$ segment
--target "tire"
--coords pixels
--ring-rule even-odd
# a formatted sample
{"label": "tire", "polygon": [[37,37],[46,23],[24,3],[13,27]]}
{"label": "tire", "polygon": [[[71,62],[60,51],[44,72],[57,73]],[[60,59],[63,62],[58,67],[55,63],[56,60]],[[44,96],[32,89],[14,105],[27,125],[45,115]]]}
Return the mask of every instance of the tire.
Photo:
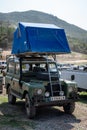
{"label": "tire", "polygon": [[8,91],[8,103],[11,104],[15,104],[16,102],[16,97],[15,96],[11,94],[11,90],[9,86]]}
{"label": "tire", "polygon": [[73,103],[69,103],[63,106],[64,111],[66,112],[64,113],[71,114],[74,112],[75,108],[75,102],[71,102]]}
{"label": "tire", "polygon": [[36,113],[36,111],[35,107],[31,102],[28,94],[26,94],[25,97],[25,106],[27,117],[31,119],[35,117]]}

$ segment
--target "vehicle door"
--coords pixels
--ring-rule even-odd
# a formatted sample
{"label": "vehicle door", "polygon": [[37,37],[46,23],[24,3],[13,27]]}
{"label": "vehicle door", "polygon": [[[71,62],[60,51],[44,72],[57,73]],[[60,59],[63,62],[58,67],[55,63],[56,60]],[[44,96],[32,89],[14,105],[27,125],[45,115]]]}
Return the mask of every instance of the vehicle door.
{"label": "vehicle door", "polygon": [[12,91],[14,90],[13,80],[14,76],[15,66],[14,62],[8,62],[7,73],[6,79],[4,80],[8,81],[6,82],[10,84]]}
{"label": "vehicle door", "polygon": [[20,67],[19,63],[15,63],[15,67],[13,80],[13,86],[15,94],[17,94],[19,97],[19,91],[20,87],[19,83],[20,75]]}

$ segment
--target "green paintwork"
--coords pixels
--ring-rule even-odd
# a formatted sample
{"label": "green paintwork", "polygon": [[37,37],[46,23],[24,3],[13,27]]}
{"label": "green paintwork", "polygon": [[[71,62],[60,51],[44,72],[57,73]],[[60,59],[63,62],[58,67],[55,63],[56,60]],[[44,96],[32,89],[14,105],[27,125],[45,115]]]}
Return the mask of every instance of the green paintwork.
{"label": "green paintwork", "polygon": [[[6,89],[8,89],[8,87],[11,87],[11,91],[13,95],[19,98],[24,98],[26,91],[29,95],[30,99],[34,102],[35,106],[41,105],[39,104],[42,103],[47,103],[49,105],[51,103],[55,104],[56,105],[59,103],[57,101],[57,104],[55,102],[51,102],[52,92],[53,91],[53,98],[54,97],[60,96],[59,94],[60,90],[62,93],[63,90],[65,96],[64,103],[70,100],[71,103],[71,100],[75,101],[77,97],[77,86],[75,82],[59,79],[59,80],[54,77],[54,79],[46,78],[46,77],[48,73],[47,71],[44,79],[41,76],[41,74],[45,74],[43,73],[45,72],[40,72],[40,73],[40,77],[38,79],[37,77],[39,74],[39,73],[34,72],[30,70],[27,74],[26,72],[27,70],[25,66],[25,63],[27,63],[33,67],[35,64],[36,63],[43,63],[43,65],[48,62],[46,59],[39,57],[40,58],[34,57],[35,58],[28,57],[30,58],[29,61],[24,59],[23,64],[23,70],[21,69],[22,67],[22,60],[20,63],[17,58],[15,61],[14,58],[11,60],[7,60],[7,74],[5,79]],[[50,94],[49,97],[45,97],[45,91],[49,91]],[[56,86],[58,86],[57,94],[58,95],[54,94],[55,92],[54,88],[56,89]],[[51,91],[51,84],[50,80],[52,80],[52,84],[56,84],[53,87]],[[52,76],[55,76],[57,72],[54,71],[52,74]],[[76,97],[74,97],[72,96],[72,92],[73,94],[74,92]],[[55,64],[56,63],[52,61],[52,65],[54,66]],[[60,104],[63,105],[62,100],[58,101],[62,103]],[[60,86],[62,86],[62,91],[60,88]],[[41,90],[41,94],[39,96],[38,92],[39,94]],[[51,62],[51,61],[49,61],[49,65]],[[9,67],[10,66],[12,67]],[[23,71],[25,72],[22,72]],[[43,76],[45,75],[42,75]]]}

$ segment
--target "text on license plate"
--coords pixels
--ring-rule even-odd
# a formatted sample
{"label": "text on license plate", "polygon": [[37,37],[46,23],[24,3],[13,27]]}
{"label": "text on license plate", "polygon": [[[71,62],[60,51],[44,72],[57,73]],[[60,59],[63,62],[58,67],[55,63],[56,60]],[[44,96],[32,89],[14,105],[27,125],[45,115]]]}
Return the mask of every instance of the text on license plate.
{"label": "text on license plate", "polygon": [[65,96],[54,96],[56,97],[51,97],[51,101],[63,100],[65,100]]}

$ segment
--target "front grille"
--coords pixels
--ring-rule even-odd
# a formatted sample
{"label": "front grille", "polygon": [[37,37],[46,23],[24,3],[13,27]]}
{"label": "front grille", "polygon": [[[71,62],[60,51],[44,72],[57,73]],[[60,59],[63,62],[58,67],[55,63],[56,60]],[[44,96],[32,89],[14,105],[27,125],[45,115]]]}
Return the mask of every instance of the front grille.
{"label": "front grille", "polygon": [[[52,84],[53,97],[54,96],[59,96],[60,88],[60,86],[57,82],[56,84]],[[50,83],[46,86],[45,87],[46,91],[50,92],[50,96],[52,96],[51,87]]]}

